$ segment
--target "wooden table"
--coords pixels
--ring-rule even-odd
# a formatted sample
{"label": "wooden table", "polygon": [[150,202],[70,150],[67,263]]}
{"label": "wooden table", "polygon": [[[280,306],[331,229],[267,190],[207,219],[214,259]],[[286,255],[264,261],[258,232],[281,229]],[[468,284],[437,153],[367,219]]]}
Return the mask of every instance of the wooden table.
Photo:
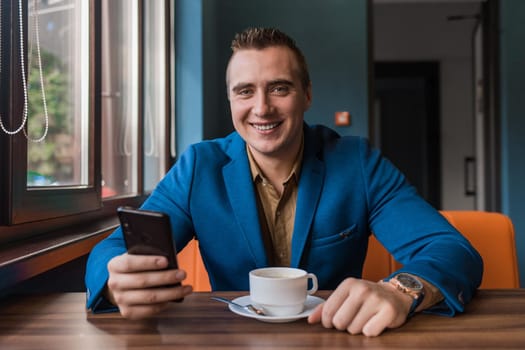
{"label": "wooden table", "polygon": [[[72,293],[38,296],[9,297],[0,302],[0,349],[89,349],[100,350],[120,348],[149,349],[169,348],[174,349],[356,349],[364,348],[387,349],[525,349],[525,289],[508,290],[481,290],[468,307],[467,312],[454,318],[420,314],[415,316],[401,328],[387,331],[378,337],[370,338],[360,335],[353,336],[333,329],[325,329],[320,325],[309,325],[304,319],[290,323],[272,324],[242,317],[230,312],[226,305],[210,300],[211,294],[232,298],[245,294],[237,292],[205,293],[195,293],[185,299],[183,303],[175,303],[166,311],[154,318],[146,321],[132,321],[121,318],[118,313],[92,315],[84,309],[85,296],[81,293]],[[326,297],[329,292],[319,292],[320,296]]]}

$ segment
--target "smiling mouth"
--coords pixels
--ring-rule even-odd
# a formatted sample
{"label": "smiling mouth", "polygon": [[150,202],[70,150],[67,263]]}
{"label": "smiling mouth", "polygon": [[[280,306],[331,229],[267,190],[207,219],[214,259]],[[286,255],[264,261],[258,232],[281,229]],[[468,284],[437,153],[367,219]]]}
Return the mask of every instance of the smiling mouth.
{"label": "smiling mouth", "polygon": [[260,131],[267,131],[275,128],[281,124],[282,123],[276,122],[278,123],[264,124],[252,124],[252,126],[256,129]]}

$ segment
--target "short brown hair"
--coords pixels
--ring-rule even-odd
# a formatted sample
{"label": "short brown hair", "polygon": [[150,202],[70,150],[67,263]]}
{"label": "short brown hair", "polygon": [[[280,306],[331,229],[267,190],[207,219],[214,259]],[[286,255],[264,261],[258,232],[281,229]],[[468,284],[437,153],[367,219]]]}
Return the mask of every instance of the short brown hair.
{"label": "short brown hair", "polygon": [[301,50],[297,46],[294,40],[286,34],[278,29],[274,28],[256,27],[250,27],[235,35],[235,36],[231,43],[232,55],[239,50],[248,49],[255,49],[259,50],[270,47],[277,46],[285,46],[292,50],[298,62],[300,79],[305,92],[310,84],[310,78],[307,65],[306,60]]}

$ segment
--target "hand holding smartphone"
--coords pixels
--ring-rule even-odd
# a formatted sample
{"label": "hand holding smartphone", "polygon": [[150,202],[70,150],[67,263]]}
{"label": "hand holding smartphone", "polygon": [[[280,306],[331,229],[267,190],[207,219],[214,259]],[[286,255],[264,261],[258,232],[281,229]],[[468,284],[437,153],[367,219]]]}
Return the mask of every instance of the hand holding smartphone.
{"label": "hand holding smartphone", "polygon": [[[117,211],[128,253],[139,255],[152,255],[163,256],[168,259],[168,265],[167,269],[177,269],[178,265],[176,257],[176,248],[172,236],[169,216],[161,212],[131,208],[132,207],[119,207]],[[179,282],[174,286],[180,286]],[[176,301],[183,301],[181,299]]]}

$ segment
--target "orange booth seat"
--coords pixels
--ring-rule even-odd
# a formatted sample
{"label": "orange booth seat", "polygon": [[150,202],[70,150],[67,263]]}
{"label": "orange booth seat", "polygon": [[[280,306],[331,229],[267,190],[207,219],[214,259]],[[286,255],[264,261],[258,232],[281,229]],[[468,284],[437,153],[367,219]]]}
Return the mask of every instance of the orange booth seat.
{"label": "orange booth seat", "polygon": [[[478,251],[484,260],[484,270],[482,282],[480,288],[490,289],[497,288],[519,288],[519,277],[514,233],[514,229],[511,220],[506,216],[500,213],[476,211],[441,211],[442,215],[465,236]],[[363,278],[374,281],[380,280],[401,267],[377,240],[371,235],[363,272]],[[185,283],[193,285],[195,291],[211,291],[207,273],[201,258],[198,247],[198,241],[192,240],[178,255],[179,265],[189,274]]]}
{"label": "orange booth seat", "polygon": [[211,291],[211,287],[206,269],[202,261],[199,249],[198,240],[192,239],[182,251],[177,256],[178,263],[179,267],[187,272],[187,278],[183,283],[192,285],[194,291]]}
{"label": "orange booth seat", "polygon": [[482,281],[480,288],[486,289],[499,288],[519,288],[519,276],[514,227],[509,217],[501,213],[474,211],[443,211],[442,214],[456,229],[462,233],[479,252],[484,262],[484,269]]}

